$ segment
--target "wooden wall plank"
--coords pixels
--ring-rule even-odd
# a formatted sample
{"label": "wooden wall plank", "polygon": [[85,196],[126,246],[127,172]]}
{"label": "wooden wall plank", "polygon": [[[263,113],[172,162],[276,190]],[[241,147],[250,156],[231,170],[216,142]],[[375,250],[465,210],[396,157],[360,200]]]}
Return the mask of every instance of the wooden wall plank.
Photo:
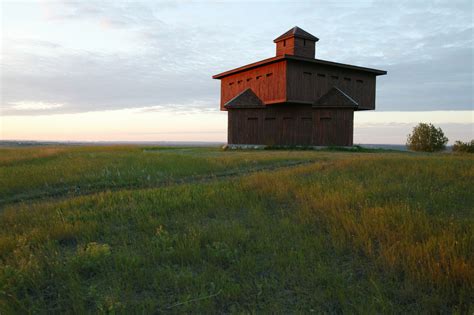
{"label": "wooden wall plank", "polygon": [[246,89],[251,88],[252,90],[264,103],[276,101],[281,101],[286,99],[286,61],[282,60],[256,68],[230,75],[221,79],[221,110],[225,110],[223,106],[231,99]]}
{"label": "wooden wall plank", "polygon": [[228,144],[246,144],[283,145],[331,145],[348,146],[352,145],[353,133],[353,109],[320,109],[309,106],[295,104],[287,105],[276,105],[261,109],[228,109]]}
{"label": "wooden wall plank", "polygon": [[288,102],[304,102],[313,103],[326,93],[334,86],[338,87],[359,103],[359,109],[375,109],[375,75],[371,73],[332,66],[293,60],[288,60],[287,69],[287,96]]}

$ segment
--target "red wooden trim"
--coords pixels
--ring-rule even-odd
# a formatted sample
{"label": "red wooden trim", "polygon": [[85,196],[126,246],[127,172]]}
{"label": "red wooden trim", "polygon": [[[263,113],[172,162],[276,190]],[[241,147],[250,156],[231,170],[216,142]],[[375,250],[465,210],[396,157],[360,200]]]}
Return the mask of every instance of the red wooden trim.
{"label": "red wooden trim", "polygon": [[370,68],[363,67],[352,65],[334,62],[325,60],[319,59],[306,58],[292,55],[285,55],[286,59],[302,61],[310,62],[314,63],[321,64],[338,67],[345,68],[368,72],[371,72],[377,75],[383,75],[387,74],[387,71]]}
{"label": "red wooden trim", "polygon": [[278,99],[276,100],[275,100],[264,102],[265,105],[267,105],[279,103],[284,103],[288,101],[285,99]]}
{"label": "red wooden trim", "polygon": [[274,62],[285,59],[286,60],[292,60],[308,62],[319,64],[327,65],[336,67],[345,68],[361,71],[373,73],[376,75],[383,75],[387,74],[387,71],[351,65],[318,59],[300,57],[292,55],[283,55],[266,59],[237,68],[230,70],[217,74],[212,77],[214,79],[220,79],[226,76],[240,72]]}
{"label": "red wooden trim", "polygon": [[211,78],[216,79],[220,79],[231,74],[237,73],[242,71],[247,70],[274,62],[281,60],[285,58],[285,56],[278,56],[266,59],[253,63],[237,68],[223,72],[215,75]]}

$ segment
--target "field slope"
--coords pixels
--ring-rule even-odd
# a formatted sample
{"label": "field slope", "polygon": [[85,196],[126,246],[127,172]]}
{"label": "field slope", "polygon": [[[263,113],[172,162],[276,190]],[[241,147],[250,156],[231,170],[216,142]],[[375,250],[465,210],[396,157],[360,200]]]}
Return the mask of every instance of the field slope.
{"label": "field slope", "polygon": [[274,151],[225,151],[215,148],[175,148],[130,146],[86,147],[51,146],[38,148],[0,148],[0,314],[19,313],[93,313],[97,312],[138,313],[292,312],[343,313],[471,313],[474,287],[474,158],[469,155],[374,152]]}

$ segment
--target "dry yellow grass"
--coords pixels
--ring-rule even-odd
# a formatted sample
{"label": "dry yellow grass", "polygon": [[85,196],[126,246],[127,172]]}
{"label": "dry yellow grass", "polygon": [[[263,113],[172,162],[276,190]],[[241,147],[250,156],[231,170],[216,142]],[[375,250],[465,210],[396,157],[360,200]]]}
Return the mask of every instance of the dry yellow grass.
{"label": "dry yellow grass", "polygon": [[[399,313],[442,312],[468,313],[472,312],[474,233],[474,164],[471,156],[423,154],[272,151],[250,152],[224,152],[214,149],[165,150],[151,154],[136,148],[103,148],[71,149],[62,153],[75,162],[86,160],[89,154],[102,157],[77,166],[82,172],[110,170],[127,172],[126,167],[132,168],[127,178],[138,179],[135,186],[120,190],[108,191],[113,185],[98,186],[86,195],[62,195],[60,200],[50,199],[3,205],[0,216],[0,312],[170,312],[266,312]],[[29,174],[43,165],[47,169],[55,166],[39,158],[11,164]],[[146,186],[142,170],[164,174],[173,181],[154,187]],[[45,189],[40,180],[31,182],[30,191]],[[206,182],[194,181],[196,174],[211,174]],[[78,185],[83,183],[77,173],[66,181]],[[101,175],[87,179],[92,182],[105,180]],[[54,182],[56,174],[46,176],[48,182]],[[308,164],[288,167],[292,162],[303,162]],[[227,177],[229,168],[236,172]],[[193,170],[193,163],[202,162]]]}

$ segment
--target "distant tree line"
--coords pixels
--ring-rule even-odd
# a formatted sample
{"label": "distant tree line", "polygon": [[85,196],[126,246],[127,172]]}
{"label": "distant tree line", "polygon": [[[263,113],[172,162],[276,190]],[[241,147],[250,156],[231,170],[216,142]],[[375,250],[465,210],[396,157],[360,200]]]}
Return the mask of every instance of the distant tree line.
{"label": "distant tree line", "polygon": [[456,141],[454,145],[453,146],[453,152],[461,152],[474,153],[474,140],[472,140],[469,142]]}
{"label": "distant tree line", "polygon": [[[435,152],[445,150],[448,139],[444,134],[441,128],[437,128],[430,123],[420,123],[412,129],[412,133],[408,135],[406,145],[409,150],[427,152]],[[474,153],[474,140],[471,140],[471,142],[466,142],[456,141],[453,147],[453,152],[463,152]]]}

